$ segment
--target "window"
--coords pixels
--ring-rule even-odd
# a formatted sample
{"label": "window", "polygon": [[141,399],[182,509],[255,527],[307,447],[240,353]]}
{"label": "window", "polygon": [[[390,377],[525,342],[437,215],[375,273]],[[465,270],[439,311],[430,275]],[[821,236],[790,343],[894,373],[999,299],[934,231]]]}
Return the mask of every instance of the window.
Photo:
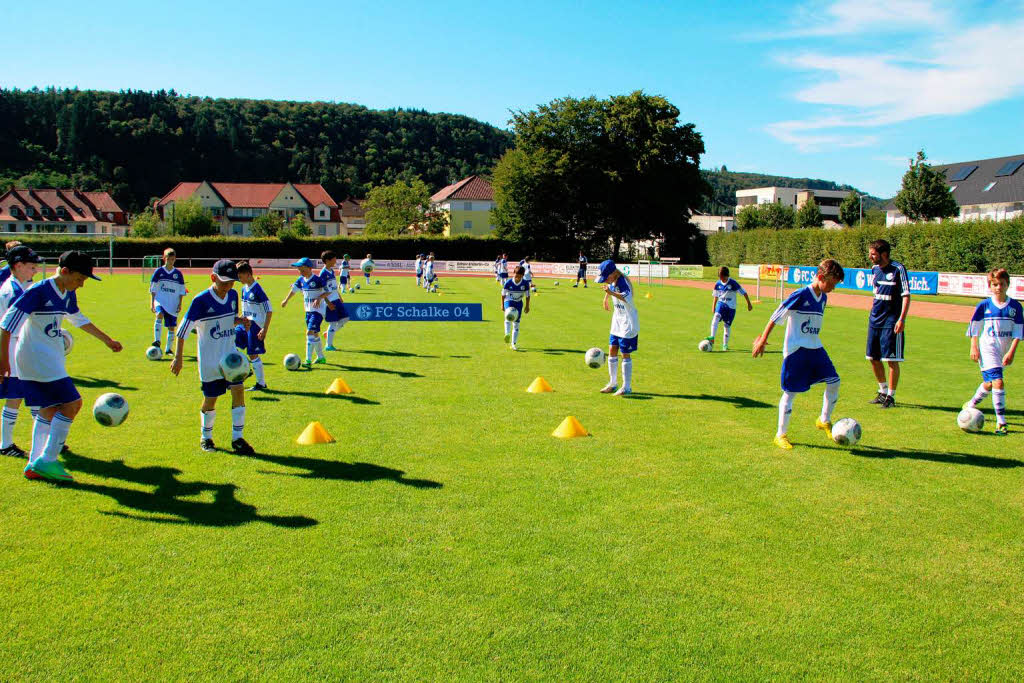
{"label": "window", "polygon": [[464,210],[468,211],[472,211],[473,210],[473,206],[472,202],[464,202]]}
{"label": "window", "polygon": [[20,209],[16,206],[12,206],[11,208],[10,206],[10,213],[12,217],[18,217],[20,213]]}
{"label": "window", "polygon": [[737,206],[744,206],[753,205],[757,203],[757,196],[743,196],[737,198]]}
{"label": "window", "polygon": [[956,172],[950,179],[950,181],[956,182],[965,180],[979,167],[976,165],[967,165],[959,168]]}
{"label": "window", "polygon": [[463,228],[466,230],[472,230],[473,224],[471,220],[465,220],[463,224]]}
{"label": "window", "polygon": [[24,224],[23,227],[23,231],[26,232],[31,232],[32,228],[31,224]]}
{"label": "window", "polygon": [[30,217],[34,216],[35,210],[34,212],[34,207],[28,206],[30,207],[26,207],[26,216]]}
{"label": "window", "polygon": [[324,208],[320,208],[319,211],[318,215],[322,218],[326,216],[326,211]]}
{"label": "window", "polygon": [[77,226],[76,224],[76,233],[80,234],[84,234],[88,232],[88,230],[87,225],[82,224],[78,224]]}
{"label": "window", "polygon": [[56,210],[57,215],[62,218],[66,215],[66,211],[64,206],[58,206]]}
{"label": "window", "polygon": [[990,190],[996,185],[996,181],[992,181],[985,186],[982,191],[984,192],[988,192]]}
{"label": "window", "polygon": [[42,216],[46,217],[50,215],[50,211],[49,207],[43,206],[41,209]]}
{"label": "window", "polygon": [[236,223],[232,225],[232,235],[243,235],[243,227],[241,223]]}
{"label": "window", "polygon": [[996,177],[1009,176],[1014,174],[1024,163],[1024,159],[1018,159],[1007,162],[995,174]]}
{"label": "window", "polygon": [[321,236],[326,236],[327,232],[327,226],[325,225],[318,225],[318,234]]}

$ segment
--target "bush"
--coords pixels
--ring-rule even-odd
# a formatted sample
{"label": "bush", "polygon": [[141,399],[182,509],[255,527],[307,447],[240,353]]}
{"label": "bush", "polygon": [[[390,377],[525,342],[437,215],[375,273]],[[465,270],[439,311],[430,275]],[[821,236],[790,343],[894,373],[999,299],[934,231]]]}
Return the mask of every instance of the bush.
{"label": "bush", "polygon": [[887,228],[873,225],[849,230],[825,230],[817,229],[776,231],[764,229],[711,235],[708,240],[709,263],[734,266],[740,263],[770,263],[812,265],[825,258],[835,258],[846,267],[871,267],[867,256],[868,244],[875,239],[884,238],[892,244],[894,258],[911,270],[965,272],[985,272],[997,267],[1005,267],[1013,273],[1024,273],[1024,216],[1007,221],[954,221],[914,223]]}

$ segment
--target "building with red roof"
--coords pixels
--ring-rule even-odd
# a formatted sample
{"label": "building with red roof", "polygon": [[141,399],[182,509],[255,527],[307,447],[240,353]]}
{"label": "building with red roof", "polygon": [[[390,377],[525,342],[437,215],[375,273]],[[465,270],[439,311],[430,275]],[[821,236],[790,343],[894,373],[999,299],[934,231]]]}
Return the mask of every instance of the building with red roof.
{"label": "building with red roof", "polygon": [[7,232],[91,234],[106,234],[123,235],[128,228],[128,216],[108,192],[88,192],[72,189],[30,189],[14,188],[0,195],[0,230]]}
{"label": "building with red roof", "polygon": [[488,181],[477,175],[472,175],[445,187],[431,197],[431,208],[446,215],[448,219],[444,235],[492,235],[495,228],[491,212],[496,206],[492,186]]}

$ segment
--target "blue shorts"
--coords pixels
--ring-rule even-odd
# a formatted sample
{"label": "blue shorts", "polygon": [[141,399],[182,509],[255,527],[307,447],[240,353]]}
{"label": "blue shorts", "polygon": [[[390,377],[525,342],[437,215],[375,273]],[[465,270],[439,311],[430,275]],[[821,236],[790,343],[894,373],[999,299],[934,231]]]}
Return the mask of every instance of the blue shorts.
{"label": "blue shorts", "polygon": [[177,327],[177,316],[165,311],[158,303],[156,306],[156,315],[163,315],[163,321],[165,326],[172,329]]}
{"label": "blue shorts", "polygon": [[201,389],[204,397],[211,398],[215,398],[225,394],[231,386],[240,386],[244,383],[240,382],[233,384],[229,384],[226,379],[221,378],[216,380],[205,382],[201,382]]}
{"label": "blue shorts", "polygon": [[839,376],[827,353],[823,348],[811,349],[800,347],[783,360],[781,372],[781,386],[784,392],[801,393],[808,391],[812,385],[822,382],[831,384],[839,382]]}
{"label": "blue shorts", "polygon": [[250,321],[250,325],[247,331],[243,324],[237,325],[235,329],[235,346],[246,351],[249,356],[253,356],[262,355],[266,353],[264,342],[257,337],[262,328],[253,321]]}
{"label": "blue shorts", "polygon": [[306,327],[308,332],[314,332],[319,333],[323,320],[323,316],[317,312],[306,312],[305,317]]}
{"label": "blue shorts", "polygon": [[579,279],[585,279],[586,277],[586,268],[581,266],[578,270],[576,278]]}
{"label": "blue shorts", "polygon": [[624,338],[613,335],[610,335],[609,340],[609,346],[614,347],[618,347],[621,353],[626,354],[630,354],[636,351],[638,347],[638,335],[631,338]]}
{"label": "blue shorts", "polygon": [[991,382],[998,379],[1001,380],[1004,376],[1004,367],[999,367],[986,370],[982,370],[982,377],[984,382]]}
{"label": "blue shorts", "polygon": [[716,306],[715,313],[716,315],[720,316],[721,320],[727,327],[731,327],[736,314],[736,309],[720,303]]}
{"label": "blue shorts", "polygon": [[890,362],[904,362],[904,333],[895,333],[893,327],[869,327],[868,331],[866,351],[866,359]]}
{"label": "blue shorts", "polygon": [[335,307],[335,310],[327,309],[324,317],[324,321],[330,323],[336,322],[345,319],[349,317],[345,308],[344,304],[339,301],[334,303]]}
{"label": "blue shorts", "polygon": [[417,270],[416,273],[416,277],[418,278],[422,276],[423,272],[422,270]]}
{"label": "blue shorts", "polygon": [[340,285],[347,285],[349,280],[349,276],[347,275],[340,275],[338,279]]}
{"label": "blue shorts", "polygon": [[76,401],[81,398],[70,377],[65,377],[54,381],[44,382],[25,380],[20,380],[25,404],[30,407],[41,409]]}
{"label": "blue shorts", "polygon": [[20,379],[16,377],[7,377],[0,385],[0,399],[24,399],[24,389]]}
{"label": "blue shorts", "polygon": [[507,280],[509,276],[508,272],[503,272],[498,274],[498,277],[503,281]]}

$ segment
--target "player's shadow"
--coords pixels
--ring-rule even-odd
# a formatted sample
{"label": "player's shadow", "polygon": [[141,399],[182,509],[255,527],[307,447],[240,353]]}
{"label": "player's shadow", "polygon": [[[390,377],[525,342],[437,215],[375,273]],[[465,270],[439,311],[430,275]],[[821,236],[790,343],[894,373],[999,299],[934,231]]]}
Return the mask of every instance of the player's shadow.
{"label": "player's shadow", "polygon": [[[106,461],[94,459],[69,451],[63,456],[71,471],[153,487],[153,492],[78,481],[66,483],[63,487],[109,496],[120,505],[136,510],[139,514],[103,510],[101,514],[166,524],[192,524],[214,527],[230,527],[255,522],[263,522],[277,526],[291,528],[309,527],[318,524],[317,520],[304,516],[261,515],[255,506],[240,501],[235,497],[237,487],[232,483],[182,482],[176,478],[182,472],[176,468],[157,466],[135,467],[126,465],[123,460]],[[207,492],[212,492],[213,502],[186,499],[200,496]]]}
{"label": "player's shadow", "polygon": [[703,394],[699,395],[673,394],[668,394],[648,392],[635,392],[624,397],[631,400],[649,400],[655,398],[666,398],[687,400],[708,401],[715,401],[729,404],[741,408],[772,408],[776,405],[742,396],[724,396]]}
{"label": "player's shadow", "polygon": [[585,350],[577,349],[548,348],[547,348],[539,349],[542,353],[550,355],[582,354],[585,353]]}
{"label": "player's shadow", "polygon": [[404,471],[364,462],[351,462],[297,456],[257,453],[246,457],[291,468],[302,469],[307,471],[294,474],[261,470],[264,474],[279,474],[301,478],[363,482],[382,480],[390,480],[397,483],[418,488],[441,488],[444,484],[430,480],[405,478]]}
{"label": "player's shadow", "polygon": [[392,350],[343,350],[344,352],[353,353],[369,354],[378,356],[393,357],[410,358],[414,357],[419,358],[438,358],[438,356],[432,355],[417,354],[415,353]]}
{"label": "player's shadow", "polygon": [[941,452],[911,449],[884,448],[858,445],[849,450],[852,454],[860,457],[877,458],[902,458],[916,460],[924,460],[934,462],[1003,469],[1015,468],[1024,466],[1024,461],[1012,458],[1002,458],[965,453],[946,451]]}
{"label": "player's shadow", "polygon": [[[931,410],[950,413],[950,414],[959,413],[961,406],[950,406],[904,403],[900,403],[899,406],[904,408]],[[1005,409],[1005,414],[1011,416],[1024,416],[1024,410],[1018,409]],[[982,403],[982,409],[986,405]]]}
{"label": "player's shadow", "polygon": [[76,377],[72,380],[76,386],[90,388],[117,389],[123,391],[136,391],[138,387],[123,385],[114,380],[90,377]]}
{"label": "player's shadow", "polygon": [[[266,394],[274,394],[294,396],[300,396],[312,398],[341,399],[359,405],[380,405],[379,402],[352,394],[326,394],[322,392],[300,391],[285,391],[273,389],[266,389],[259,393]],[[280,400],[271,396],[266,397],[260,396],[249,396],[252,400],[275,401]]]}
{"label": "player's shadow", "polygon": [[363,372],[395,375],[404,378],[419,378],[424,376],[417,373],[412,372],[392,370],[388,369],[362,366],[355,366],[333,363],[327,363],[328,366],[351,372]]}

